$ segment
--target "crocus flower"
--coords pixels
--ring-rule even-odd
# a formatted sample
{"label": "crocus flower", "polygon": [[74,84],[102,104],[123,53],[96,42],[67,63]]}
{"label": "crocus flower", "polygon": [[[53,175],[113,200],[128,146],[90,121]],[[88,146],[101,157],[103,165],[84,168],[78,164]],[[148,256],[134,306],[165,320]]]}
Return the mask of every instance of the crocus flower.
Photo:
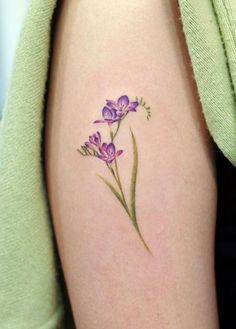
{"label": "crocus flower", "polygon": [[117,117],[121,119],[129,112],[134,112],[138,111],[136,110],[139,104],[137,101],[131,103],[127,95],[122,95],[124,96],[119,97],[117,101],[110,100],[106,100],[107,106],[112,109],[116,111],[116,113]]}
{"label": "crocus flower", "polygon": [[106,106],[105,106],[102,111],[103,120],[97,120],[93,122],[96,123],[101,123],[108,122],[106,123],[111,124],[121,119],[117,116],[117,110],[113,109],[114,108],[110,108]]}
{"label": "crocus flower", "polygon": [[98,154],[98,158],[104,161],[108,164],[112,163],[116,158],[116,157],[120,156],[123,152],[123,150],[120,150],[116,151],[116,148],[114,144],[112,143],[106,144],[108,143],[103,143],[101,147],[99,148],[100,154]]}
{"label": "crocus flower", "polygon": [[101,135],[99,131],[96,132],[98,133],[95,133],[90,136],[89,137],[89,142],[94,145],[99,147],[101,143]]}
{"label": "crocus flower", "polygon": [[106,122],[109,124],[122,120],[128,112],[133,111],[131,112],[135,112],[138,110],[136,110],[139,104],[137,101],[131,103],[127,95],[122,95],[124,96],[119,97],[117,101],[110,100],[106,100],[107,105],[103,108],[102,113],[103,119],[97,120],[93,122],[96,123],[102,123]]}
{"label": "crocus flower", "polygon": [[97,131],[97,132],[89,136],[89,141],[85,142],[85,147],[94,151],[101,146],[101,136],[100,132]]}

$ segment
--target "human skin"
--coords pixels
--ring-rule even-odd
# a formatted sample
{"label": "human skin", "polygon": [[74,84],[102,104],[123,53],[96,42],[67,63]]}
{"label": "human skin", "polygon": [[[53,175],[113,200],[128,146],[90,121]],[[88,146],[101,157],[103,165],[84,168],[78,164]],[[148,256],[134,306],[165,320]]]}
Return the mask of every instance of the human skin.
{"label": "human skin", "polygon": [[[216,211],[216,179],[212,146],[202,114],[180,25],[176,2],[157,0],[119,0],[118,6],[116,0],[73,0],[63,2],[57,24],[49,89],[46,123],[45,150],[47,184],[55,232],[77,329],[197,329],[218,329],[215,289],[214,268],[214,235]],[[146,120],[144,110],[139,108],[136,113],[129,113],[122,126],[117,141],[118,148],[125,150],[118,160],[125,192],[128,196],[133,153],[130,132],[130,126],[137,140],[139,154],[136,199],[139,226],[151,253],[144,246],[124,210],[109,189],[95,174],[110,177],[106,167],[101,159],[83,157],[77,150],[91,134],[98,130],[106,137],[106,124],[94,124],[93,121],[99,118],[106,99],[116,99],[122,95],[127,95],[131,98],[142,95],[151,108],[152,114],[150,120]]]}

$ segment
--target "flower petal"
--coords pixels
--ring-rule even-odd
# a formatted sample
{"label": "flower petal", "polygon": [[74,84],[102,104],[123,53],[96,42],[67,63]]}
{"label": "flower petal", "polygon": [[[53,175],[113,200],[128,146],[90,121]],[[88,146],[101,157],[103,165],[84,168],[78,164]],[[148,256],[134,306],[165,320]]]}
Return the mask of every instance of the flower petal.
{"label": "flower petal", "polygon": [[122,96],[118,99],[117,104],[119,108],[122,107],[120,108],[127,107],[129,104],[129,99],[127,95],[124,95]]}
{"label": "flower petal", "polygon": [[105,161],[106,161],[106,157],[103,155],[98,155],[97,157],[102,160]]}
{"label": "flower petal", "polygon": [[105,120],[112,120],[116,118],[116,110],[108,107],[106,106],[105,106],[102,111],[102,114]]}
{"label": "flower petal", "polygon": [[106,121],[102,120],[96,120],[92,123],[104,123]]}
{"label": "flower petal", "polygon": [[116,152],[116,149],[114,144],[112,143],[111,143],[107,145],[106,151],[109,156],[115,156]]}
{"label": "flower petal", "polygon": [[107,145],[108,147],[107,143],[103,143],[100,149],[101,149],[102,152],[106,152],[107,150]]}
{"label": "flower petal", "polygon": [[101,141],[101,135],[99,131],[97,131],[98,142],[100,145]]}
{"label": "flower petal", "polygon": [[129,107],[129,111],[136,111],[137,106],[138,108],[139,103],[137,102],[130,102]]}
{"label": "flower petal", "polygon": [[123,152],[123,150],[119,150],[116,152],[116,156],[120,156]]}
{"label": "flower petal", "polygon": [[105,161],[110,164],[111,163],[113,162],[115,158],[113,157],[111,158],[109,158]]}
{"label": "flower petal", "polygon": [[117,107],[117,103],[115,101],[111,100],[106,100],[106,105],[109,107],[116,109]]}
{"label": "flower petal", "polygon": [[93,149],[93,147],[91,143],[89,142],[85,142],[85,144],[84,145],[88,148]]}
{"label": "flower petal", "polygon": [[121,119],[120,116],[119,117],[117,113],[117,117],[113,120],[106,120],[107,123],[110,124],[114,123],[120,120]]}

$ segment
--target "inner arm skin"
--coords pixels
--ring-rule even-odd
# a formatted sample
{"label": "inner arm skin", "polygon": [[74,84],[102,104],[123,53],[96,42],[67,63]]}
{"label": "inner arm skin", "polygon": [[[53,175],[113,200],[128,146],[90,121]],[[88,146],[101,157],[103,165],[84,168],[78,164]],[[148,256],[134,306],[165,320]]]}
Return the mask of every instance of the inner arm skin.
{"label": "inner arm skin", "polygon": [[[47,183],[54,227],[77,329],[218,329],[215,289],[214,266],[214,236],[217,194],[213,151],[212,146],[202,114],[180,25],[176,2],[159,0],[99,0],[63,1],[57,25],[47,107],[45,149]],[[147,122],[145,110],[139,108],[137,113],[130,113],[122,124],[116,144],[125,151],[119,159],[120,174],[128,195],[132,160],[131,127],[136,137],[139,153],[139,164],[137,184],[137,209],[139,226],[152,253],[147,252],[122,208],[105,184],[95,174],[100,174],[108,178],[109,174],[103,162],[99,159],[82,157],[77,150],[87,137],[98,130],[105,135],[107,128],[104,124],[92,124],[94,120],[101,118],[101,111],[106,99],[114,99],[126,93],[129,97],[143,96],[152,109],[152,118]]]}

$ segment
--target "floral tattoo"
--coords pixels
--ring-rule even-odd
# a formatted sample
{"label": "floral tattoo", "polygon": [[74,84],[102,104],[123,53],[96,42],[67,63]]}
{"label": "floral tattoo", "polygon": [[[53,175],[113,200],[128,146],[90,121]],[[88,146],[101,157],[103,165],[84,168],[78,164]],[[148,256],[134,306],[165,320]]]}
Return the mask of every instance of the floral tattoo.
{"label": "floral tattoo", "polygon": [[151,116],[150,107],[146,105],[145,101],[136,97],[135,101],[131,101],[127,95],[124,95],[119,97],[117,101],[111,100],[106,100],[106,104],[102,110],[102,118],[94,121],[94,124],[103,123],[107,124],[109,130],[110,138],[110,142],[104,142],[99,131],[89,136],[89,139],[78,150],[82,156],[88,156],[97,158],[103,161],[111,175],[115,184],[115,185],[104,177],[100,175],[97,176],[103,181],[123,207],[137,232],[146,249],[150,252],[150,250],[143,237],[137,221],[136,208],[136,187],[138,168],[138,149],[135,136],[130,128],[133,148],[133,162],[130,186],[130,193],[129,204],[124,192],[123,185],[119,173],[117,158],[121,156],[124,151],[120,149],[118,149],[114,143],[122,122],[130,112],[137,112],[138,107],[142,107],[147,112],[147,120],[149,120]]}

